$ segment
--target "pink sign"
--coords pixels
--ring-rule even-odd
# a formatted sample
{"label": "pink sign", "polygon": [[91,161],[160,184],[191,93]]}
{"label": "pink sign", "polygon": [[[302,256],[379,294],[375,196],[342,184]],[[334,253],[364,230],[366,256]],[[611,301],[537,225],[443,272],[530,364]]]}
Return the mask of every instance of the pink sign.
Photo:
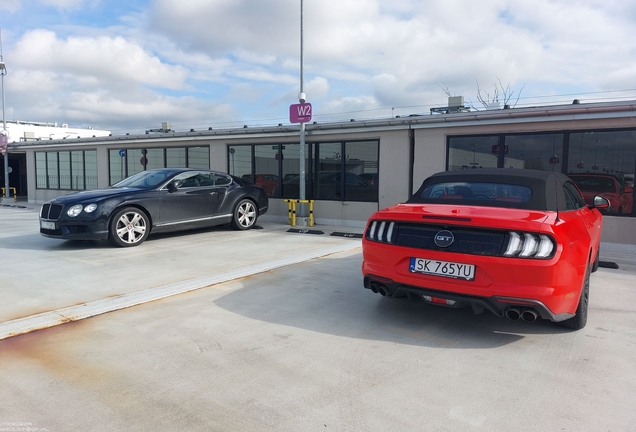
{"label": "pink sign", "polygon": [[294,104],[290,105],[290,123],[306,123],[312,120],[312,107],[310,103],[303,103],[301,104]]}

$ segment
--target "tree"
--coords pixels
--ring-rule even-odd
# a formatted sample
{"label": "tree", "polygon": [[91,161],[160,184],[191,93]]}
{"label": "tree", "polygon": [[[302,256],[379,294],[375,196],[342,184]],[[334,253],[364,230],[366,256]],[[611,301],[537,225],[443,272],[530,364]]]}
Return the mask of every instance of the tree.
{"label": "tree", "polygon": [[[511,107],[515,107],[519,100],[522,92],[525,87],[525,83],[518,92],[512,91],[510,84],[504,86],[499,78],[496,76],[497,82],[493,84],[494,90],[492,94],[488,92],[482,91],[478,81],[476,81],[477,85],[477,98],[478,100],[484,108],[488,108],[493,104],[501,106],[503,101],[503,107],[510,106],[510,102],[517,94]],[[451,91],[446,84],[442,82],[437,84],[444,92],[448,97],[452,97],[453,95]],[[471,108],[478,110],[470,98],[467,98]]]}
{"label": "tree", "polygon": [[[484,107],[488,108],[492,104],[500,105],[503,101],[503,107],[510,106],[510,101],[515,97],[515,91],[511,90],[510,84],[504,86],[499,78],[497,77],[497,83],[493,83],[494,90],[492,94],[488,92],[483,92],[477,80],[477,99]],[[514,108],[518,102],[522,92],[525,87],[525,83],[516,94],[516,98],[512,107]]]}

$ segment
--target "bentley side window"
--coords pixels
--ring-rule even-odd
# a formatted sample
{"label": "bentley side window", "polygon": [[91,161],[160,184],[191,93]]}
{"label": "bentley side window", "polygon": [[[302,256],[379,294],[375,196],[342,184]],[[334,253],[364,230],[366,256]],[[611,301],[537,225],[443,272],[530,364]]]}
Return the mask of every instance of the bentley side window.
{"label": "bentley side window", "polygon": [[225,176],[215,175],[215,184],[216,186],[227,185],[231,183],[231,178]]}

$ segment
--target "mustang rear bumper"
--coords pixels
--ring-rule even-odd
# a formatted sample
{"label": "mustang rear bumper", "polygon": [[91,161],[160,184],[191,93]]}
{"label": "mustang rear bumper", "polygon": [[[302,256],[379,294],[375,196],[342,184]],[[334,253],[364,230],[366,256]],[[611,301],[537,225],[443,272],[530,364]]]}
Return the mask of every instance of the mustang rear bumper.
{"label": "mustang rear bumper", "polygon": [[[386,278],[367,274],[364,278],[364,287],[388,296],[401,296],[405,295],[422,299],[428,298],[450,300],[445,306],[455,308],[471,307],[474,313],[480,313],[487,310],[499,317],[503,317],[509,308],[529,308],[535,310],[542,318],[557,322],[572,318],[575,314],[567,313],[554,314],[542,301],[531,299],[500,296],[483,297],[472,295],[455,293],[402,284]],[[441,304],[438,300],[432,303]]]}

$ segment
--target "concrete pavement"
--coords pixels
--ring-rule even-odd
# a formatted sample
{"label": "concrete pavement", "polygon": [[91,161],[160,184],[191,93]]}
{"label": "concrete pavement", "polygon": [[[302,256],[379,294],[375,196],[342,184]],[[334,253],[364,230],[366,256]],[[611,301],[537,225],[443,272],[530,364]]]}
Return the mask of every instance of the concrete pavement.
{"label": "concrete pavement", "polygon": [[[592,275],[590,313],[587,328],[573,333],[547,322],[512,322],[489,314],[473,315],[469,309],[455,310],[380,296],[362,288],[360,269],[361,259],[358,240],[287,233],[285,226],[263,224],[263,230],[250,231],[237,242],[235,233],[221,229],[156,238],[127,255],[105,245],[64,245],[37,235],[37,214],[0,207],[0,253],[32,260],[18,269],[34,276],[19,276],[19,282],[38,281],[21,292],[11,273],[2,273],[0,312],[5,318],[44,309],[49,305],[73,306],[64,301],[99,301],[104,294],[124,295],[173,283],[186,274],[196,279],[231,270],[225,267],[206,273],[218,244],[237,248],[252,241],[269,244],[258,250],[264,262],[341,245],[349,249],[113,312],[0,341],[0,430],[20,427],[52,431],[311,431],[322,430],[351,431],[506,431],[510,430],[631,431],[636,420],[632,402],[636,394],[636,253],[606,249],[601,258],[619,263],[619,270],[602,268]],[[232,258],[224,262],[254,266],[255,260]],[[139,271],[155,260],[160,263],[141,272],[149,277],[138,279]],[[39,309],[28,300],[30,296],[43,297]],[[6,303],[6,297],[23,302],[19,308]]]}

